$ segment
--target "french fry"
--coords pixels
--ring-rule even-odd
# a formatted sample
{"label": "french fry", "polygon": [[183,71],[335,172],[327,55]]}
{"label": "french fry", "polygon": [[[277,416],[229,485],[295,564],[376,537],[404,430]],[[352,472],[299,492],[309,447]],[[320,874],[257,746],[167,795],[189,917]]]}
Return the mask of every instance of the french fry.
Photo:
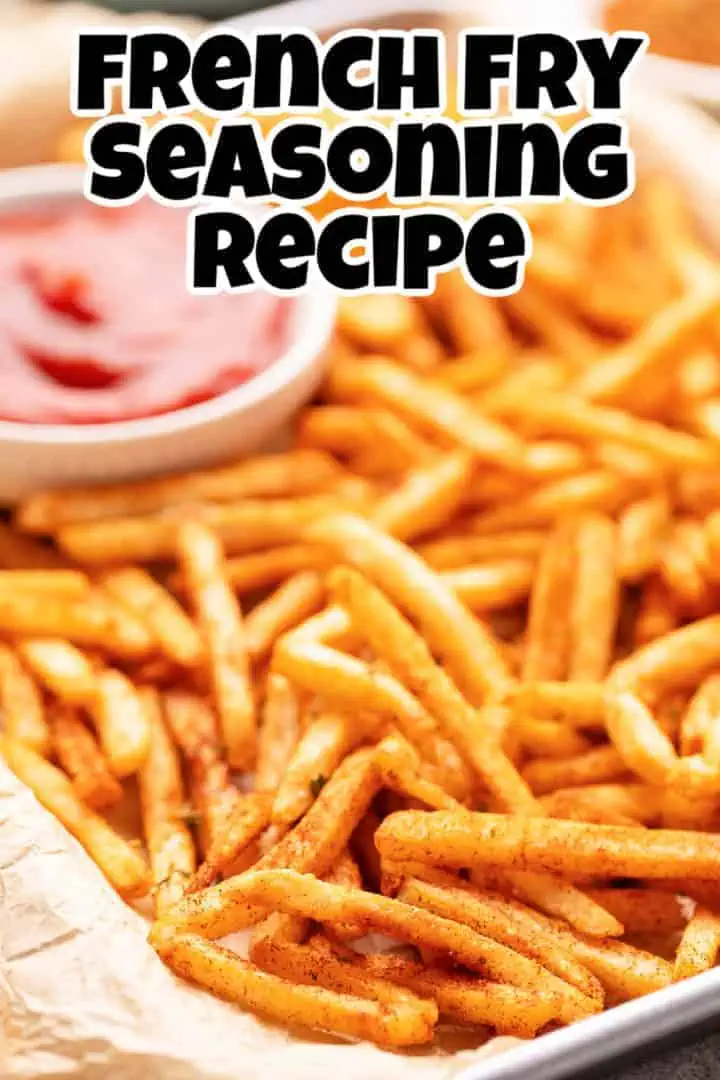
{"label": "french fry", "polygon": [[642,399],[642,395],[656,396],[681,350],[715,318],[720,308],[720,286],[715,282],[712,287],[688,293],[669,305],[624,347],[620,347],[614,357],[587,371],[578,378],[575,389],[581,395],[592,401],[613,404],[631,404]]}
{"label": "french fry", "polygon": [[401,418],[387,409],[334,405],[306,409],[299,419],[297,437],[301,445],[311,445],[330,451],[341,457],[350,457],[354,469],[375,476],[396,475],[430,461],[434,454],[430,445]]}
{"label": "french fry", "polygon": [[253,948],[251,958],[258,967],[288,979],[294,984],[320,986],[337,993],[351,994],[357,999],[370,1000],[381,1004],[396,1022],[398,1029],[404,1029],[403,1035],[396,1038],[397,1045],[410,1045],[430,1041],[437,1016],[437,1007],[433,1002],[425,1000],[387,980],[371,976],[360,967],[336,955],[332,949],[321,946],[317,937],[307,944],[284,943],[278,947],[274,942],[264,941],[261,948]]}
{"label": "french fry", "polygon": [[[358,864],[348,848],[342,854],[329,873],[324,876],[324,880],[350,888],[363,889],[362,873]],[[337,925],[334,929],[334,936],[338,941],[345,942],[353,941],[362,937],[364,933],[362,924],[345,923]],[[281,916],[281,918],[293,918],[288,916]]]}
{"label": "french fry", "polygon": [[591,683],[534,682],[519,685],[512,694],[511,703],[514,713],[521,718],[527,716],[566,724],[581,730],[603,731],[605,723],[606,691],[604,687]]}
{"label": "french fry", "polygon": [[[503,412],[531,426],[533,431],[587,440],[605,439],[651,455],[670,468],[707,467],[717,460],[717,453],[711,442],[669,428],[664,425],[635,417],[621,410],[591,404],[574,395],[564,395],[558,392],[537,393],[519,396],[515,403],[505,399]],[[720,292],[716,303],[720,309]]]}
{"label": "french fry", "polygon": [[387,736],[376,746],[376,758],[385,785],[400,794],[419,801],[434,809],[446,809],[460,807],[460,803],[446,792],[432,777],[427,775],[427,770],[414,748],[399,733],[395,732]]}
{"label": "french fry", "polygon": [[609,696],[606,723],[608,735],[628,769],[650,784],[662,786],[677,766],[677,756],[671,741],[660,728],[645,705],[630,692]]}
{"label": "french fry", "polygon": [[93,735],[74,708],[66,706],[57,706],[51,710],[50,725],[55,757],[72,780],[74,790],[83,803],[94,810],[102,810],[119,803],[123,796],[122,788],[111,771]]}
{"label": "french fry", "polygon": [[315,571],[302,571],[289,578],[271,594],[256,605],[245,618],[244,633],[247,653],[251,659],[258,660],[271,651],[275,643],[281,635],[304,621],[321,607],[325,593],[321,577]]}
{"label": "french fry", "polygon": [[0,596],[0,629],[11,635],[26,637],[59,637],[68,639],[78,645],[105,649],[120,656],[132,658],[145,655],[152,646],[149,637],[118,617],[118,613],[103,603],[99,597],[67,598],[9,591]]}
{"label": "french fry", "polygon": [[528,530],[487,536],[463,535],[420,543],[416,550],[432,568],[439,570],[456,569],[465,566],[503,560],[525,559],[534,560],[540,553],[544,539],[543,532]]}
{"label": "french fry", "polygon": [[574,521],[560,522],[548,536],[540,558],[529,604],[526,641],[522,671],[522,681],[563,680],[567,673],[571,641],[570,632],[570,603],[575,572],[575,548],[577,529]]}
{"label": "french fry", "polygon": [[482,703],[490,692],[503,697],[513,682],[494,639],[428,566],[405,546],[385,535],[368,523],[350,515],[337,515],[307,526],[305,531],[308,539],[330,549],[341,561],[346,561],[368,577],[420,624],[428,645],[445,657],[449,670],[474,705]]}
{"label": "french fry", "polygon": [[373,519],[378,526],[397,538],[406,542],[443,526],[454,516],[464,499],[474,467],[473,456],[463,450],[442,457],[435,463],[410,472],[404,482],[390,494],[383,498],[372,514]]}
{"label": "french fry", "polygon": [[105,571],[100,577],[101,586],[122,606],[126,606],[131,613],[148,627],[155,640],[168,658],[182,667],[195,667],[202,662],[204,655],[202,639],[193,623],[178,603],[149,573],[138,567],[126,567]]}
{"label": "french fry", "polygon": [[0,522],[0,567],[9,570],[55,570],[68,568],[68,562],[57,550],[42,542],[25,535],[4,522]]}
{"label": "french fry", "polygon": [[533,756],[545,757],[562,759],[576,757],[592,749],[592,743],[576,729],[553,720],[536,719],[525,716],[515,722],[515,730],[524,750]]}
{"label": "french fry", "polygon": [[237,593],[241,595],[252,591],[269,587],[297,573],[307,570],[320,570],[324,568],[325,560],[321,553],[308,545],[296,544],[289,544],[281,547],[231,558],[226,561],[226,572],[228,580]]}
{"label": "french fry", "polygon": [[21,530],[33,533],[54,533],[67,525],[125,517],[129,515],[152,514],[172,506],[211,502],[230,502],[261,497],[277,498],[323,491],[336,479],[339,470],[331,458],[315,450],[295,450],[284,454],[266,455],[209,470],[130,484],[99,486],[83,489],[58,490],[31,496],[18,508],[17,519]]}
{"label": "french fry", "polygon": [[669,500],[665,492],[651,494],[628,505],[619,517],[617,542],[618,546],[617,555],[618,573],[623,581],[636,584],[657,568],[663,539],[670,521],[671,508]]}
{"label": "french fry", "polygon": [[612,514],[617,512],[639,494],[637,481],[606,469],[595,469],[548,482],[507,505],[478,514],[472,521],[473,531],[481,536],[521,529],[533,529],[553,523],[563,516],[589,510]]}
{"label": "french fry", "polygon": [[570,616],[571,640],[568,670],[569,678],[574,681],[601,681],[607,673],[614,651],[620,604],[620,597],[617,574],[616,531],[613,522],[608,517],[588,514],[578,524],[576,536],[576,554],[575,587],[572,595]]}
{"label": "french fry", "polygon": [[559,947],[537,927],[530,929],[522,924],[516,917],[518,905],[498,895],[490,896],[462,887],[440,885],[414,878],[407,879],[398,895],[398,899],[412,906],[424,908],[444,917],[469,926],[476,931],[499,942],[536,961],[563,980],[591,998],[603,1000],[602,989],[596,979],[580,964],[575,963],[570,953]]}
{"label": "french fry", "polygon": [[482,782],[504,807],[527,811],[534,809],[535,803],[530,792],[499,745],[483,726],[482,714],[473,709],[441,667],[436,664],[428,648],[412,626],[377,588],[356,572],[339,568],[332,575],[331,585],[340,601],[350,612],[357,629],[362,631],[375,651],[387,661],[394,672],[439,722],[444,734],[454,744]]}
{"label": "french fry", "polygon": [[496,464],[522,473],[525,463],[523,443],[509,429],[490,419],[438,382],[423,379],[392,362],[379,359],[368,359],[362,365],[350,364],[336,366],[331,372],[329,389],[333,400],[346,401],[368,401],[390,407],[419,428],[471,452],[478,461]]}
{"label": "french fry", "polygon": [[584,820],[594,817],[597,824],[627,824],[631,823],[654,825],[660,822],[663,793],[645,784],[619,782],[615,783],[592,783],[578,787],[556,788],[551,794],[541,797],[540,801],[548,816]]}
{"label": "french fry", "polygon": [[255,775],[255,789],[262,792],[274,792],[280,785],[297,744],[299,735],[299,704],[292,684],[282,674],[270,673],[267,679],[261,724],[258,739],[258,751]]}
{"label": "french fry", "polygon": [[[268,1018],[286,1024],[308,1027],[365,1041],[371,1041],[387,1047],[407,1045],[405,1032],[407,1025],[399,1025],[389,1009],[380,1003],[330,991],[318,986],[298,985],[279,977],[252,967],[229,950],[191,934],[175,935],[160,924],[151,935],[150,941],[166,964],[178,974],[205,987],[224,999],[237,1003]],[[431,1027],[424,1029],[422,1041],[429,1041],[433,1032]],[[409,1042],[417,1041],[417,1035],[413,1033]]]}
{"label": "french fry", "polygon": [[218,879],[232,870],[248,849],[270,822],[271,797],[266,793],[255,793],[240,796],[228,813],[221,827],[216,830],[216,836],[208,847],[205,859],[202,864],[189,880],[184,883],[184,891],[189,894],[198,892],[214,884]]}
{"label": "french fry", "polygon": [[680,622],[680,614],[667,586],[658,574],[653,573],[644,581],[633,629],[633,643],[636,648],[646,645],[663,637],[677,628]]}
{"label": "french fry", "polygon": [[45,688],[65,703],[73,705],[86,705],[94,702],[97,691],[96,672],[88,657],[74,645],[60,638],[33,638],[19,641],[17,645],[18,652],[26,665]]}
{"label": "french fry", "polygon": [[435,720],[398,680],[382,671],[374,671],[362,661],[330,647],[288,637],[277,645],[273,659],[273,670],[284,675],[299,687],[322,696],[344,710],[353,709],[374,712],[395,724],[410,743],[417,748],[423,759],[435,767],[443,783],[453,795],[463,797],[467,794],[469,785],[468,773],[458,752],[448,740],[442,737]]}
{"label": "french fry", "polygon": [[630,657],[617,663],[611,671],[609,680],[614,689],[631,691],[642,697],[657,694],[673,687],[687,685],[700,678],[720,662],[720,616],[709,616],[665,635],[633,653]]}
{"label": "french fry", "polygon": [[381,855],[390,858],[415,858],[451,867],[487,864],[561,874],[593,873],[599,876],[642,878],[685,877],[689,879],[710,877],[720,861],[720,844],[714,836],[697,832],[591,825],[557,819],[526,818],[464,812],[441,811],[425,814],[414,811],[404,811],[390,815],[377,831],[376,842]]}
{"label": "french fry", "polygon": [[16,569],[0,570],[0,591],[4,592],[17,590],[41,597],[45,596],[70,599],[84,596],[90,588],[90,581],[83,572],[71,569],[39,569]]}
{"label": "french fry", "polygon": [[123,897],[130,898],[144,895],[150,887],[150,877],[148,869],[142,858],[99,816],[83,805],[76,794],[70,781],[60,770],[43,759],[27,746],[4,735],[0,737],[0,752],[11,770],[32,790],[39,802],[55,816],[82,845],[111,883]]}
{"label": "french fry", "polygon": [[492,299],[478,294],[471,289],[459,271],[450,271],[437,276],[435,293],[429,299],[431,307],[446,333],[450,335],[453,346],[460,355],[479,349],[505,352],[511,349],[511,338],[500,308]]}
{"label": "french fry", "polygon": [[43,756],[48,754],[51,744],[51,734],[48,726],[41,694],[32,676],[24,667],[17,655],[10,646],[0,643],[0,707],[3,717],[5,734],[11,738],[27,745]]}
{"label": "french fry", "polygon": [[216,908],[211,918],[202,908],[200,901],[209,899],[209,892],[198,897],[195,909],[190,908],[187,900],[172,910],[172,925],[182,932],[203,932],[207,937],[218,938],[235,929],[237,920],[242,923],[250,904],[257,904],[268,909],[320,920],[329,925],[351,921],[362,923],[367,929],[386,934],[419,946],[429,945],[449,953],[456,961],[499,981],[522,987],[536,985],[558,997],[559,1017],[567,1022],[599,1010],[599,1003],[558,978],[541,965],[507,947],[460,924],[390,898],[319,881],[311,875],[289,870],[254,870],[225,882],[224,909]]}
{"label": "french fry", "polygon": [[150,735],[147,719],[136,689],[130,680],[118,670],[106,669],[96,673],[96,696],[91,708],[91,715],[95,724],[101,746],[112,771],[117,777],[124,778],[138,771],[144,762],[149,749]]}
{"label": "french fry", "polygon": [[256,749],[256,718],[241,611],[225,575],[223,554],[219,539],[207,528],[198,522],[184,522],[178,533],[179,556],[187,580],[192,603],[196,610],[208,651],[213,688],[222,733],[230,766],[245,770],[253,764]]}
{"label": "french fry", "polygon": [[207,851],[223,835],[229,815],[240,803],[240,794],[231,781],[229,767],[220,752],[220,739],[216,717],[209,707],[198,695],[187,691],[171,690],[164,694],[164,709],[169,728],[188,765],[190,794],[193,806],[200,817],[201,850]]}
{"label": "french fry", "polygon": [[[59,548],[82,564],[104,566],[114,564],[143,563],[172,558],[176,553],[178,525],[189,513],[187,508],[177,510],[176,515],[136,516],[78,523],[61,527],[56,535]],[[192,517],[201,521],[216,532],[230,554],[296,541],[299,525],[338,505],[328,495],[309,495],[292,499],[244,500],[236,504],[193,507]]]}
{"label": "french fry", "polygon": [[348,717],[338,713],[324,712],[311,720],[300,738],[289,762],[284,776],[275,794],[272,809],[272,823],[278,825],[291,826],[304,814],[314,800],[317,786],[324,783],[333,772],[358,737],[351,729]]}
{"label": "french fry", "polygon": [[[365,814],[380,788],[381,780],[372,749],[358,751],[346,758],[322,789],[313,805],[303,819],[257,862],[255,871],[289,867],[301,873],[312,873],[322,876],[329,871],[346,848],[355,827]],[[172,922],[184,922],[206,936],[212,928],[233,925],[239,929],[255,925],[263,919],[265,913],[262,908],[252,904],[235,905],[232,899],[236,883],[246,875],[239,875],[195,894],[187,896],[174,907]]]}
{"label": "french fry", "polygon": [[628,934],[651,935],[660,935],[673,934],[683,929],[687,921],[687,916],[678,897],[670,893],[665,893],[648,889],[630,887],[632,888],[603,888],[587,890],[589,895],[619,919]]}
{"label": "french fry", "polygon": [[487,612],[508,607],[523,602],[530,592],[535,574],[534,566],[530,561],[518,559],[492,563],[482,566],[465,567],[441,572],[442,579],[468,608],[475,612]]}
{"label": "french fry", "polygon": [[715,965],[720,947],[720,916],[704,907],[698,907],[685,928],[677,952],[673,969],[673,981],[679,981],[708,970]]}
{"label": "french fry", "polygon": [[524,990],[517,987],[430,968],[398,956],[383,954],[359,956],[354,962],[369,973],[396,982],[437,1003],[440,1012],[452,1020],[461,1024],[490,1026],[499,1034],[530,1039],[557,1017],[557,1006],[552,995]]}
{"label": "french fry", "polygon": [[165,725],[157,691],[145,686],[139,692],[150,735],[148,753],[138,772],[138,782],[144,834],[154,883],[154,911],[156,917],[161,917],[183,894],[187,880],[195,869],[195,852],[191,835],[181,816],[184,799],[182,780],[177,754]]}

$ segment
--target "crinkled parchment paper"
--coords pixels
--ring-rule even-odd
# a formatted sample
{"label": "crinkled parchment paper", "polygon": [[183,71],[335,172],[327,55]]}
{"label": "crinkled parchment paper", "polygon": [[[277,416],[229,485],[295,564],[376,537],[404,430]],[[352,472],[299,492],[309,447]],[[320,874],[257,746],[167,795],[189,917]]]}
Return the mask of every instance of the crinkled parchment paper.
{"label": "crinkled parchment paper", "polygon": [[178,980],[165,968],[146,943],[147,923],[116,896],[84,851],[1,763],[0,768],[0,1012],[5,1038],[0,1043],[0,1076],[5,1080],[29,1080],[71,1077],[86,1080],[270,1080],[280,1077],[305,1080],[449,1080],[473,1061],[514,1044],[514,1039],[496,1039],[479,1050],[406,1056],[384,1052],[366,1044],[355,1045],[301,1034],[292,1035]]}

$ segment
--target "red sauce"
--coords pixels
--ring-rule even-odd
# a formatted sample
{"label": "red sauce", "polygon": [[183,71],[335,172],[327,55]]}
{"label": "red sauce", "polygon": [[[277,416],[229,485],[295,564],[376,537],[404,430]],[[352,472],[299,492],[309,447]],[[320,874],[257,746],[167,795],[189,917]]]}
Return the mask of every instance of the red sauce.
{"label": "red sauce", "polygon": [[0,418],[31,423],[97,423],[153,416],[213,398],[247,381],[279,358],[287,339],[290,300],[264,293],[200,296],[189,294],[185,282],[186,212],[144,200],[126,208],[99,208],[88,203],[72,204],[53,217],[16,217],[0,219]]}

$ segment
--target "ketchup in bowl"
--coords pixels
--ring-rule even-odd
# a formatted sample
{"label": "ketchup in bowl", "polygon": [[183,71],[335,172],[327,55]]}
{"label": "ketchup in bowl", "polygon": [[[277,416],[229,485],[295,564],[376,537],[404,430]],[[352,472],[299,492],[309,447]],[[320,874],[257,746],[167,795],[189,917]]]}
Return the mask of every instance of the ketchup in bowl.
{"label": "ketchup in bowl", "polygon": [[16,215],[0,219],[0,419],[37,424],[87,424],[119,421],[154,416],[213,398],[242,384],[277,360],[287,344],[292,299],[263,293],[190,295],[185,282],[186,212],[144,200],[123,208],[102,208],[83,201],[69,203],[45,216]]}

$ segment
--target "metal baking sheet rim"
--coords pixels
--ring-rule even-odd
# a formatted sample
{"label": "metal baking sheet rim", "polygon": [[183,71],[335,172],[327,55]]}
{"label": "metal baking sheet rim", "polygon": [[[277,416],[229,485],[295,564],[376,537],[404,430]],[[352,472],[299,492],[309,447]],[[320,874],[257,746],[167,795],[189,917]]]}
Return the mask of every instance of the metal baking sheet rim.
{"label": "metal baking sheet rim", "polygon": [[[685,1032],[707,1029],[714,1020],[720,1022],[720,967],[647,996],[615,1007],[607,1012],[546,1035],[464,1071],[456,1080],[566,1080],[588,1071],[606,1066],[663,1042],[680,1041]],[[446,22],[470,26],[487,21],[491,5],[474,4],[443,7],[442,0],[415,0],[411,3],[393,3],[388,0],[361,0],[349,3],[338,11],[339,18],[329,23],[327,9],[321,0],[291,0],[286,3],[229,20],[229,24],[245,31],[266,27],[304,27],[321,33],[352,24],[382,23],[386,19],[405,18],[420,25],[423,16],[432,17],[432,24]],[[697,114],[694,120],[704,126],[709,141],[705,147],[715,149],[716,177],[720,188],[720,134],[712,122]],[[672,110],[675,103],[668,100],[665,108]]]}

